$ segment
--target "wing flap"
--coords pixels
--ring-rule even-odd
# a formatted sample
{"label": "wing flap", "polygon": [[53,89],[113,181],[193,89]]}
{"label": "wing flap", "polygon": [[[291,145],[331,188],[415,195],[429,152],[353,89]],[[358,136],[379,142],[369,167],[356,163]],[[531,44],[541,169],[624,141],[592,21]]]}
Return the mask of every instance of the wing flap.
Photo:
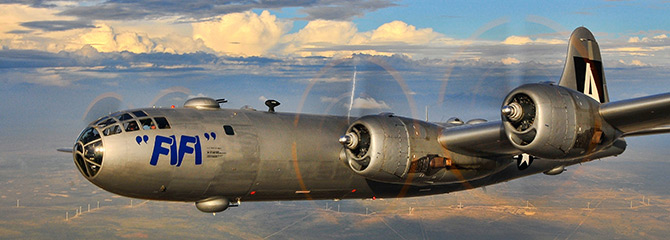
{"label": "wing flap", "polygon": [[[602,117],[611,125],[621,131],[626,135],[642,135],[667,132],[660,129],[656,130],[651,129],[662,125],[666,125],[670,124],[670,93],[661,94],[607,103],[601,105],[599,111]],[[639,134],[634,133],[639,131]]]}

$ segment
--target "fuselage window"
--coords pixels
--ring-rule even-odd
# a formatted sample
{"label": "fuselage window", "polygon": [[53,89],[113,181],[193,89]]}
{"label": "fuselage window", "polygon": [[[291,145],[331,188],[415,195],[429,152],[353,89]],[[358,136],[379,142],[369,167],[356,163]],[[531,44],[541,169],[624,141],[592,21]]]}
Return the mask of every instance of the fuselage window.
{"label": "fuselage window", "polygon": [[123,115],[119,117],[119,121],[123,121],[128,120],[133,118],[130,114],[127,113],[123,114]]}
{"label": "fuselage window", "polygon": [[139,130],[139,127],[136,121],[132,120],[133,121],[124,122],[124,128],[126,132],[130,132]]}
{"label": "fuselage window", "polygon": [[143,130],[157,129],[151,118],[144,118],[146,119],[141,119],[139,120]]}
{"label": "fuselage window", "polygon": [[232,127],[233,126],[227,125],[225,125],[223,126],[225,134],[228,135],[234,135],[235,133]]}
{"label": "fuselage window", "polygon": [[156,117],[155,120],[157,125],[159,129],[170,129],[170,126],[166,118],[162,117]]}
{"label": "fuselage window", "polygon": [[136,111],[132,112],[135,116],[139,118],[140,117],[145,117],[148,115],[143,111]]}
{"label": "fuselage window", "polygon": [[118,125],[114,125],[110,127],[103,130],[103,134],[104,136],[108,136],[120,133],[122,132],[121,127]]}

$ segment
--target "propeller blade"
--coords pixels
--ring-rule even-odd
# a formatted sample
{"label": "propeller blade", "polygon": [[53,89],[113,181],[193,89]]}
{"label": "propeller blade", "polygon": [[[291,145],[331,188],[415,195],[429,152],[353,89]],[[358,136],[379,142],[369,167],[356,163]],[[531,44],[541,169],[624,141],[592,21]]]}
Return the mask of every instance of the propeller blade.
{"label": "propeller blade", "polygon": [[82,116],[82,120],[87,124],[101,117],[120,110],[123,101],[122,96],[117,93],[113,92],[108,92],[99,95],[91,102]]}

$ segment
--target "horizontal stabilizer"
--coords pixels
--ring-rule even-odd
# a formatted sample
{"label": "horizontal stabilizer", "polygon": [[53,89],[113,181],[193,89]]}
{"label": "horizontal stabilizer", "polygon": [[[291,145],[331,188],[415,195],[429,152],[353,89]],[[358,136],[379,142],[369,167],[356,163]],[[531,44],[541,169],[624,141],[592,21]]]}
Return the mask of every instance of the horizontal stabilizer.
{"label": "horizontal stabilizer", "polygon": [[69,153],[73,153],[73,149],[71,148],[60,148],[56,150],[59,152]]}

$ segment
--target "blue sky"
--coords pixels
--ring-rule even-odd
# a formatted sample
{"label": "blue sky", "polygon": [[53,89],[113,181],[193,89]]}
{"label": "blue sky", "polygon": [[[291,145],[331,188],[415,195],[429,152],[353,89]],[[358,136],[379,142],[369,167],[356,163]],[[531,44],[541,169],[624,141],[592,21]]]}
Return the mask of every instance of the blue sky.
{"label": "blue sky", "polygon": [[[220,1],[215,4],[205,1],[163,1],[159,2],[13,0],[0,2],[0,136],[0,161],[10,161],[15,155],[34,149],[35,142],[46,155],[53,148],[69,146],[84,125],[83,114],[97,96],[112,94],[120,98],[117,108],[181,105],[187,97],[200,96],[229,99],[228,108],[252,107],[264,110],[263,100],[273,98],[283,103],[277,110],[332,114],[347,114],[349,106],[353,115],[389,112],[422,118],[427,107],[430,121],[443,121],[451,117],[497,119],[499,105],[506,93],[516,86],[527,82],[557,81],[560,76],[570,32],[578,26],[585,26],[593,31],[601,46],[611,100],[618,100],[669,91],[670,69],[670,3],[663,1],[564,1],[551,3],[534,1],[404,1],[379,0],[357,1],[314,0],[308,1]],[[667,146],[666,136],[634,140],[653,146]],[[358,82],[353,105],[350,101],[354,76]]]}

